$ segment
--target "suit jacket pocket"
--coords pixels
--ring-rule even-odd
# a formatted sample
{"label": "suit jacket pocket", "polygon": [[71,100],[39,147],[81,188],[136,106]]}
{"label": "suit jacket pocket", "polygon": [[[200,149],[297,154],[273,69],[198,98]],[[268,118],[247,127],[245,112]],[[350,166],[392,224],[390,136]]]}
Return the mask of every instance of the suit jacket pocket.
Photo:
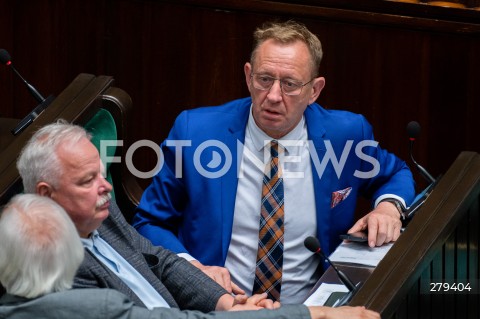
{"label": "suit jacket pocket", "polygon": [[143,253],[143,255],[150,269],[155,268],[159,266],[159,259],[156,255],[145,253]]}

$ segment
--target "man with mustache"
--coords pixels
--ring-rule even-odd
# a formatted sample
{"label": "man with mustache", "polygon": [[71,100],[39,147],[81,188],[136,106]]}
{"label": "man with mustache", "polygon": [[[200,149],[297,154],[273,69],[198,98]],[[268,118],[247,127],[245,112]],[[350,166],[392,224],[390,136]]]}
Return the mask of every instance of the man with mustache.
{"label": "man with mustache", "polygon": [[[7,294],[0,297],[0,318],[19,319],[44,319],[63,318],[74,319],[93,318],[104,319],[142,318],[239,319],[247,318],[258,319],[271,319],[310,318],[308,309],[303,306],[291,306],[271,311],[267,310],[244,312],[214,312],[206,314],[198,311],[182,311],[176,308],[157,307],[151,310],[135,305],[120,292],[110,289],[71,289],[75,273],[84,258],[84,249],[74,225],[62,207],[47,197],[31,194],[19,194],[10,200],[0,215],[0,282],[7,288]],[[321,318],[322,311],[327,318],[344,318],[363,314],[365,318],[379,318],[376,313],[357,307],[330,308],[320,307],[310,307],[312,318]]]}
{"label": "man with mustache", "polygon": [[[228,310],[239,303],[248,306],[243,297],[234,298],[231,294],[211,280],[188,262],[167,250],[154,246],[127,223],[119,209],[111,199],[112,186],[104,177],[104,170],[98,151],[91,142],[88,133],[81,127],[60,121],[42,128],[34,134],[23,150],[17,162],[17,167],[23,180],[24,192],[50,197],[64,208],[74,223],[87,252],[75,278],[74,287],[90,287],[113,288],[123,293],[136,304],[151,309],[157,307],[178,307],[182,309],[194,309],[206,312],[217,310]],[[262,306],[273,307],[273,303],[263,300],[258,307]]]}
{"label": "man with mustache", "polygon": [[[155,310],[151,315],[133,308],[131,303],[119,295],[110,296],[109,302],[124,308],[120,313],[125,317],[129,317],[129,311],[134,311],[139,317],[142,312],[146,317],[179,318],[314,318],[378,318],[378,314],[361,307],[343,307],[339,308],[294,306],[264,312],[249,311],[241,314],[225,313],[207,314],[213,311],[234,310],[260,310],[264,308],[278,308],[279,304],[266,299],[266,294],[249,297],[242,295],[233,296],[188,261],[161,247],[155,247],[128,224],[110,196],[112,187],[104,178],[105,172],[97,150],[90,140],[89,134],[81,127],[61,121],[42,127],[32,137],[22,151],[17,163],[26,193],[34,193],[51,198],[65,210],[73,222],[85,248],[85,257],[74,279],[73,288],[112,288],[122,293],[136,305]],[[8,296],[0,301],[0,314],[4,311],[17,314],[19,318],[29,318],[29,306],[33,312],[57,301],[60,309],[76,309],[84,316],[80,307],[76,307],[75,296],[82,296],[81,292],[71,292],[66,296],[38,299],[39,295],[23,294],[7,285],[7,293],[17,295],[15,300]],[[81,302],[87,305],[92,293],[100,298],[108,298],[106,294],[90,290]],[[182,310],[199,310],[194,312],[180,312],[176,309],[161,311],[154,308],[178,308]],[[8,308],[18,306],[19,300],[26,304],[19,309]],[[5,269],[12,269],[6,257]],[[56,290],[48,288],[44,293],[50,293]],[[85,311],[96,313],[94,308]],[[46,233],[43,229],[35,233]],[[24,298],[37,298],[30,301]],[[28,267],[24,262],[21,267]]]}

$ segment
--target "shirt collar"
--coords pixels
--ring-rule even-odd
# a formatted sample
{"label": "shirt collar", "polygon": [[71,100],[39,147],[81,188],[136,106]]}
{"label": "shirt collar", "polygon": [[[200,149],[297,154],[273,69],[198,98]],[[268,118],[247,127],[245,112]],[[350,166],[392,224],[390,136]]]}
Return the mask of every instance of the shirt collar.
{"label": "shirt collar", "polygon": [[[263,149],[273,138],[267,135],[262,129],[258,127],[253,117],[252,109],[254,108],[252,103],[250,110],[247,126],[247,130],[249,131],[254,147],[256,151],[261,152]],[[295,152],[296,146],[292,143],[282,143],[282,141],[291,141],[289,140],[298,141],[304,138],[306,130],[306,123],[303,115],[298,124],[294,128],[294,129],[280,139],[276,139],[283,148],[286,149],[286,154],[290,154]]]}
{"label": "shirt collar", "polygon": [[81,238],[81,241],[84,247],[89,248],[93,248],[94,242],[99,236],[99,234],[97,230],[94,230],[89,236],[88,238]]}

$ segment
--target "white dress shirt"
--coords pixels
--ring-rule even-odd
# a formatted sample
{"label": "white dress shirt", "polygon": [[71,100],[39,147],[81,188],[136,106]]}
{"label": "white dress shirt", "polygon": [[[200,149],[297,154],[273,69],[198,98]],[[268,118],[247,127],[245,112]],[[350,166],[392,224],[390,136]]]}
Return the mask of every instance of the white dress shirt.
{"label": "white dress shirt", "polygon": [[[316,236],[316,216],[311,163],[308,149],[306,124],[303,117],[299,124],[286,136],[278,140],[279,144],[285,149],[285,154],[279,153],[279,160],[282,170],[284,182],[284,254],[281,293],[281,302],[285,304],[302,303],[318,278],[313,277],[320,260],[304,247],[304,239],[309,236]],[[269,147],[264,148],[272,139],[263,132],[256,124],[250,111],[247,128],[236,197],[232,235],[225,266],[230,271],[233,281],[249,294],[252,290],[255,274],[261,204],[261,198],[262,182],[265,166],[270,160]]]}

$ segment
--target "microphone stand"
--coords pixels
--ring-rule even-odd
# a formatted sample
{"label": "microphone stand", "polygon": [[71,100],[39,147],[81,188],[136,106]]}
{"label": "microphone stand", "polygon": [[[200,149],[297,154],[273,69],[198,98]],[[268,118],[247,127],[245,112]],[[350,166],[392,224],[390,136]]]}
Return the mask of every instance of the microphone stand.
{"label": "microphone stand", "polygon": [[54,95],[50,95],[45,99],[36,107],[25,117],[19,122],[16,127],[11,130],[11,133],[15,136],[18,134],[30,125],[40,114],[42,112],[47,108],[54,99]]}
{"label": "microphone stand", "polygon": [[336,273],[341,282],[346,286],[349,292],[342,296],[342,297],[335,301],[333,307],[339,307],[344,305],[348,303],[356,292],[357,292],[359,288],[362,284],[362,282],[358,282],[357,284],[353,284],[353,283],[350,279],[344,272],[337,268],[335,264],[331,262],[328,256],[324,254],[320,247],[320,244],[317,238],[310,236],[305,239],[304,244],[306,248],[315,254],[319,256],[328,262],[328,263]]}
{"label": "microphone stand", "polygon": [[54,97],[50,96],[45,99],[37,90],[34,86],[27,82],[13,65],[11,61],[11,57],[9,53],[4,49],[0,49],[0,62],[11,68],[14,72],[23,82],[27,87],[28,90],[31,94],[40,104],[35,107],[27,116],[23,118],[20,122],[11,132],[14,136],[18,134],[31,124],[48,106],[54,99]]}
{"label": "microphone stand", "polygon": [[351,290],[336,301],[335,302],[332,306],[333,307],[340,307],[348,304],[354,295],[358,290],[362,284],[362,282],[358,282],[353,290]]}
{"label": "microphone stand", "polygon": [[335,264],[331,262],[329,258],[328,258],[322,251],[321,256],[325,258],[337,274],[338,277],[343,284],[348,288],[349,292],[344,295],[336,301],[335,302],[332,307],[340,307],[345,305],[348,304],[354,295],[358,290],[363,283],[361,281],[354,285],[352,282],[344,272],[337,268]]}
{"label": "microphone stand", "polygon": [[416,167],[423,177],[431,183],[435,183],[436,179],[431,176],[426,169],[416,162],[416,161],[413,156],[413,149],[414,139],[410,138],[410,148],[409,153],[410,151],[410,157],[412,161]]}

